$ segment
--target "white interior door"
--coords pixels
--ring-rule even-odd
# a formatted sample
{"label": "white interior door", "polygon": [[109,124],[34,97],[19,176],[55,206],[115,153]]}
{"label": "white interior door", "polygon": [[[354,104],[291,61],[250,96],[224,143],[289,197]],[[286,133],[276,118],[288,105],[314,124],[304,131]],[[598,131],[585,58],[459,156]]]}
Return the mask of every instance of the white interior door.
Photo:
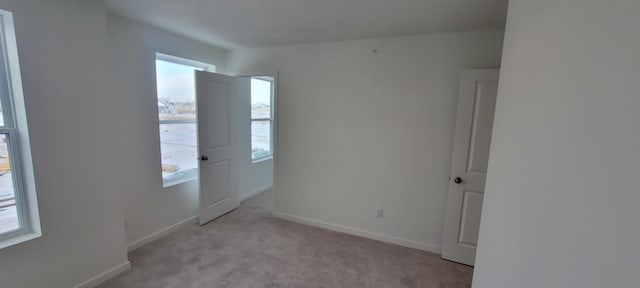
{"label": "white interior door", "polygon": [[470,265],[474,264],[480,221],[491,138],[498,84],[499,70],[469,70],[461,72],[460,89],[452,161],[445,219],[442,253],[442,258]]}
{"label": "white interior door", "polygon": [[198,128],[199,170],[199,193],[200,197],[199,214],[199,223],[202,225],[222,215],[231,211],[239,206],[239,196],[237,195],[235,178],[236,160],[235,149],[236,145],[233,116],[235,102],[238,92],[245,93],[249,89],[238,89],[238,85],[249,85],[248,80],[224,75],[200,71],[196,71],[196,89]]}

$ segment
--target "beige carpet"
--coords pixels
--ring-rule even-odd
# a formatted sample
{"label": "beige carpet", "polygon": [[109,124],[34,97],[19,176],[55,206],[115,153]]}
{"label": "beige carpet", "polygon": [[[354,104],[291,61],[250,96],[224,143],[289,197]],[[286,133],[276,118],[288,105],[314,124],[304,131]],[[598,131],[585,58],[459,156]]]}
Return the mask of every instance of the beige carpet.
{"label": "beige carpet", "polygon": [[131,270],[105,283],[101,287],[212,287],[238,287],[242,288],[265,287],[454,287],[466,288],[471,286],[472,267],[441,260],[438,255],[277,219],[271,217],[271,192],[267,191],[243,202],[238,209],[202,227],[195,224],[175,232],[164,238],[140,248],[128,255],[133,265]]}

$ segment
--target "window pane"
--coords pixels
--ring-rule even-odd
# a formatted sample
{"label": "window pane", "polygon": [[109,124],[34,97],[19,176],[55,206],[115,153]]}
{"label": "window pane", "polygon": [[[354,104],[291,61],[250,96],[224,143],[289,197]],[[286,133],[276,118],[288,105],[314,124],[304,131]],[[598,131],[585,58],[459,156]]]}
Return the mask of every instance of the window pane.
{"label": "window pane", "polygon": [[160,60],[156,60],[156,72],[159,120],[196,120],[195,83],[194,70],[202,70],[202,69]]}
{"label": "window pane", "polygon": [[262,118],[271,118],[271,101],[272,85],[272,81],[269,81],[256,78],[251,78],[251,119]]}
{"label": "window pane", "polygon": [[197,169],[197,132],[195,123],[189,123],[185,124],[160,124],[160,134],[162,161],[162,171],[163,177],[179,172],[189,171],[187,170]]}
{"label": "window pane", "polygon": [[10,165],[9,154],[7,142],[8,138],[4,134],[0,136],[0,235],[20,228],[18,217],[18,213],[16,208],[15,193],[13,185],[13,180]]}
{"label": "window pane", "polygon": [[251,122],[251,139],[252,159],[257,159],[267,157],[271,155],[271,120],[261,121],[257,120]]}
{"label": "window pane", "polygon": [[4,112],[1,101],[0,103],[0,126],[3,127],[5,126],[4,116]]}

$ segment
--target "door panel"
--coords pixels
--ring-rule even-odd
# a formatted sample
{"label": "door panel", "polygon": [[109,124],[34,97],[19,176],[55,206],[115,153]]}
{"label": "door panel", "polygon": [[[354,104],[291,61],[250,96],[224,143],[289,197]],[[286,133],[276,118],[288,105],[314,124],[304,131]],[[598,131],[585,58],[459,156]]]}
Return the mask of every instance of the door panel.
{"label": "door panel", "polygon": [[477,82],[473,112],[472,121],[471,138],[469,148],[469,155],[468,159],[467,172],[471,173],[486,174],[486,168],[487,168],[494,112],[495,112],[495,104],[497,92],[497,81],[485,81],[481,82]]}
{"label": "door panel", "polygon": [[483,198],[483,193],[474,191],[465,190],[463,200],[461,221],[458,241],[461,245],[465,245],[472,248],[475,248],[477,244],[480,220],[479,216],[481,211]]}
{"label": "door panel", "polygon": [[210,91],[211,95],[219,95],[219,97],[209,97],[205,102],[207,113],[206,121],[205,125],[209,126],[207,146],[208,149],[224,149],[230,146],[230,132],[231,132],[229,115],[230,101],[229,96],[233,89],[229,86],[235,84],[221,81],[217,81],[212,83],[206,83],[206,91]]}
{"label": "door panel", "polygon": [[238,207],[239,199],[235,189],[235,145],[232,113],[235,111],[233,105],[240,82],[237,78],[208,72],[196,71],[196,86],[198,129],[198,140],[200,157],[199,166],[199,191],[200,195],[199,222],[202,225]]}
{"label": "door panel", "polygon": [[[470,265],[474,264],[478,236],[490,146],[498,83],[499,70],[470,70],[461,72],[459,101],[458,108],[449,187],[446,210],[443,240],[442,257],[446,259]],[[457,177],[461,182],[456,182]]]}
{"label": "door panel", "polygon": [[213,193],[207,194],[208,198],[205,200],[209,207],[213,206],[222,201],[231,197],[231,181],[230,183],[231,173],[230,162],[225,160],[225,161],[206,163],[210,166],[209,169],[208,180],[212,186],[215,182],[215,184],[221,193]]}

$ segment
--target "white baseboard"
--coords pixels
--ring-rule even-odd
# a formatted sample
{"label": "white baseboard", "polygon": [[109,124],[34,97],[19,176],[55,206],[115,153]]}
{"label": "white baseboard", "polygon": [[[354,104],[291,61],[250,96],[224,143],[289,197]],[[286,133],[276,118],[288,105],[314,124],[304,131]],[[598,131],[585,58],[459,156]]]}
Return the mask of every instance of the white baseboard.
{"label": "white baseboard", "polygon": [[273,184],[271,183],[264,185],[255,189],[254,190],[244,194],[240,195],[239,199],[241,200],[239,201],[243,201],[254,196],[263,192],[273,187]]}
{"label": "white baseboard", "polygon": [[194,216],[164,228],[153,233],[147,236],[143,237],[128,244],[127,245],[127,252],[130,252],[144,245],[154,241],[167,235],[174,231],[179,229],[187,225],[197,222],[198,216]]}
{"label": "white baseboard", "polygon": [[276,212],[272,215],[277,218],[291,221],[303,224],[343,233],[380,241],[420,250],[438,254],[441,254],[441,246],[432,244],[414,241],[393,236],[376,233],[364,230],[317,220],[279,212]]}
{"label": "white baseboard", "polygon": [[95,287],[116,276],[130,269],[132,264],[128,261],[125,262],[114,267],[78,285],[74,286],[74,288],[91,288]]}

